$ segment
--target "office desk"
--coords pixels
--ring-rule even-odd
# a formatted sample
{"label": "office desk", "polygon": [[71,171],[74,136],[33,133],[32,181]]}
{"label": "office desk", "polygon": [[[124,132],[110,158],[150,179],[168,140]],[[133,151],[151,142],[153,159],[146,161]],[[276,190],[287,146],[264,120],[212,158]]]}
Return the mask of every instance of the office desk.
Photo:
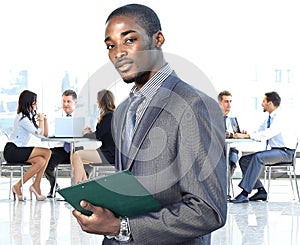
{"label": "office desk", "polygon": [[[234,194],[233,186],[230,174],[230,166],[229,159],[230,145],[234,143],[245,143],[254,142],[258,142],[257,140],[251,139],[239,139],[231,138],[229,139],[225,139],[226,154],[226,158],[227,174],[227,195],[230,199],[231,195],[230,196],[231,192],[232,191],[232,196],[233,198]],[[231,188],[232,190],[231,189],[230,191],[230,186]]]}

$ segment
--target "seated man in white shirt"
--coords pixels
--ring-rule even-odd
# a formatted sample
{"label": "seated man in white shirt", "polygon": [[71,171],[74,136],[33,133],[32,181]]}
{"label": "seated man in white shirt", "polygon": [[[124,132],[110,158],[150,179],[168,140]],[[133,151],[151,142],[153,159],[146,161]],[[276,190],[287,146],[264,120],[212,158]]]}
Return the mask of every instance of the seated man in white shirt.
{"label": "seated man in white shirt", "polygon": [[[262,104],[263,110],[268,114],[258,130],[258,131],[248,135],[251,138],[258,140],[266,140],[266,150],[243,156],[239,161],[243,176],[239,186],[243,191],[234,199],[230,201],[233,203],[242,203],[250,201],[263,201],[267,200],[267,193],[259,179],[260,172],[264,163],[272,164],[273,163],[292,161],[297,140],[297,136],[293,132],[294,128],[288,125],[289,121],[283,114],[283,113],[279,108],[281,99],[277,92],[270,92],[265,94]],[[259,190],[253,196],[248,199],[248,195],[252,192],[253,188]]]}

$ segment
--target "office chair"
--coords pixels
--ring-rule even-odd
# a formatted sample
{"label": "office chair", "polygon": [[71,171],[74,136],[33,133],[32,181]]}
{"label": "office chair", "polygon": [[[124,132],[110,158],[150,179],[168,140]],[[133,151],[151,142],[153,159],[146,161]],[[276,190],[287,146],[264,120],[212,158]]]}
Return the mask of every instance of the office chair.
{"label": "office chair", "polygon": [[116,172],[115,166],[107,163],[90,163],[89,165],[92,169],[91,173],[90,173],[88,178],[91,179],[96,178],[94,177],[106,176]]}
{"label": "office chair", "polygon": [[22,199],[24,200],[23,184],[24,184],[23,178],[24,172],[31,164],[26,162],[11,163],[10,161],[8,164],[4,158],[3,153],[4,147],[9,138],[8,134],[4,131],[5,130],[0,129],[0,136],[1,144],[3,144],[3,145],[0,150],[0,177],[2,177],[2,174],[6,172],[8,172],[10,175],[9,197],[11,200],[12,180],[14,176],[14,173],[20,173],[21,177],[21,181]]}
{"label": "office chair", "polygon": [[288,162],[282,162],[270,165],[269,164],[265,164],[264,177],[264,183],[268,178],[268,188],[267,193],[268,191],[268,198],[269,196],[270,185],[271,179],[271,174],[278,173],[286,173],[289,177],[291,184],[293,195],[295,201],[295,194],[294,190],[293,179],[294,179],[296,189],[298,197],[298,201],[300,202],[300,198],[297,180],[296,171],[296,153],[298,145],[298,141],[297,141],[295,150],[292,161]]}

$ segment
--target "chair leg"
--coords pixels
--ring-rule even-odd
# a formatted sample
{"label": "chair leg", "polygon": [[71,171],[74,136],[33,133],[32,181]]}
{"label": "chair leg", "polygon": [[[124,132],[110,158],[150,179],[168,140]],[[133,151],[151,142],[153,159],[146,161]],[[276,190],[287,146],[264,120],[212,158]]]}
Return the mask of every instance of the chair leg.
{"label": "chair leg", "polygon": [[234,190],[232,176],[230,179],[230,183],[231,187],[232,195],[234,198]]}
{"label": "chair leg", "polygon": [[10,174],[10,182],[9,195],[9,199],[11,199],[12,185],[13,172],[11,169]]}
{"label": "chair leg", "polygon": [[[230,174],[230,171],[227,171],[228,176],[227,177],[227,184],[228,192],[228,196],[231,197],[231,196],[234,197],[233,188],[233,184],[231,176],[232,177]],[[99,170],[97,171],[98,173],[99,175]],[[95,169],[95,173],[96,175],[96,171]],[[96,168],[95,166],[94,169]],[[95,174],[94,176],[96,176]]]}
{"label": "chair leg", "polygon": [[24,168],[25,167],[21,166],[21,186],[22,196],[22,200],[24,200],[24,190],[23,186],[24,182],[23,176],[24,172]]}
{"label": "chair leg", "polygon": [[267,174],[268,167],[266,165],[264,172],[264,186],[266,186],[266,182]]}
{"label": "chair leg", "polygon": [[56,197],[56,187],[57,183],[58,171],[58,166],[56,166],[54,170],[54,174],[55,178],[54,187],[52,192],[52,196],[55,197]]}
{"label": "chair leg", "polygon": [[292,177],[292,173],[290,172],[288,173],[291,185],[293,196],[293,200],[295,200],[295,195],[293,182]]}
{"label": "chair leg", "polygon": [[267,202],[269,200],[270,190],[271,175],[271,171],[272,171],[271,167],[266,168],[269,170],[267,170],[268,172],[268,190],[267,194],[268,192],[267,197]]}
{"label": "chair leg", "polygon": [[91,177],[95,178],[96,176],[96,167],[93,167],[93,171],[91,172],[93,172],[93,176]]}
{"label": "chair leg", "polygon": [[298,199],[299,203],[300,201],[300,196],[298,186],[297,179],[296,175],[294,175],[296,188]]}
{"label": "chair leg", "polygon": [[293,175],[295,183],[296,191],[297,191],[298,201],[300,202],[299,188],[298,187],[297,178],[295,170],[295,167],[293,170]]}

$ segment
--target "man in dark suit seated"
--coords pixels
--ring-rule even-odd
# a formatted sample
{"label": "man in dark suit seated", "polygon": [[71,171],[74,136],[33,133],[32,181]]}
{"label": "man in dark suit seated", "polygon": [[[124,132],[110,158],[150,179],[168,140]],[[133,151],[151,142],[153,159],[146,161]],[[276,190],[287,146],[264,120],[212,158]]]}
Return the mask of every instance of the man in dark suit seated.
{"label": "man in dark suit seated", "polygon": [[[244,130],[241,131],[236,117],[232,116],[231,111],[232,95],[229,91],[225,90],[221,92],[220,92],[218,96],[218,101],[224,116],[225,134],[226,138],[233,138],[234,135],[241,135],[246,134],[248,133]],[[238,156],[239,150],[235,147],[231,147],[229,153],[230,170],[231,176],[232,176],[236,168],[236,164],[239,158]]]}
{"label": "man in dark suit seated", "polygon": [[[50,148],[52,152],[52,154],[47,167],[44,174],[50,184],[50,190],[47,196],[49,198],[51,198],[55,196],[55,191],[58,187],[58,184],[56,182],[56,178],[54,171],[55,167],[56,167],[60,164],[70,164],[70,146],[61,142],[59,142]],[[64,117],[73,116],[74,111],[77,103],[77,95],[75,91],[70,89],[66,89],[62,94],[62,110],[55,116],[58,117]]]}

